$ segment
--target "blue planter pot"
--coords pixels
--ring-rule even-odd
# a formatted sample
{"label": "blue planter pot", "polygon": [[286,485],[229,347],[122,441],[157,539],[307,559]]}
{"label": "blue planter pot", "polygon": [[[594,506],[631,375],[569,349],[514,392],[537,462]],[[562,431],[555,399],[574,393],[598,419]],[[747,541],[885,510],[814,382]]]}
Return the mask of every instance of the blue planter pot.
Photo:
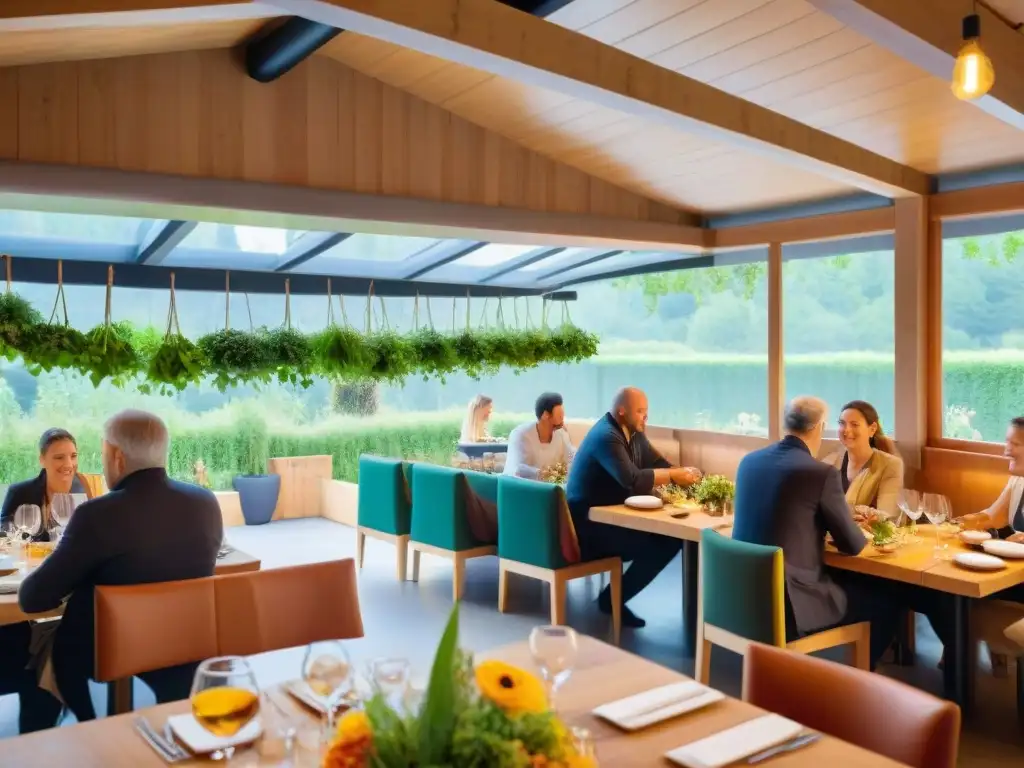
{"label": "blue planter pot", "polygon": [[281,477],[275,473],[268,475],[238,475],[233,478],[233,487],[239,494],[241,509],[247,525],[258,525],[265,524],[271,521],[279,496]]}

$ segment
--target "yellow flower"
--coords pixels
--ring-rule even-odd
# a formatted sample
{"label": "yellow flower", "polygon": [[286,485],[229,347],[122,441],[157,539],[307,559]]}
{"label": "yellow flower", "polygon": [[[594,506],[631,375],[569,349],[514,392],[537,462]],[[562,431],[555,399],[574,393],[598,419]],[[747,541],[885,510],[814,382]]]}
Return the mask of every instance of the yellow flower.
{"label": "yellow flower", "polygon": [[324,756],[321,768],[367,768],[369,760],[372,749],[372,740],[373,736],[369,721],[364,712],[350,710],[340,720],[337,727],[336,738]]}
{"label": "yellow flower", "polygon": [[372,739],[372,730],[367,716],[364,711],[348,710],[339,721],[337,728],[337,736],[339,741],[345,743],[352,743]]}
{"label": "yellow flower", "polygon": [[539,713],[547,710],[547,699],[543,685],[537,678],[521,669],[501,662],[492,660],[483,662],[476,667],[475,674],[476,683],[482,695],[501,709],[513,713],[527,712],[532,713]]}

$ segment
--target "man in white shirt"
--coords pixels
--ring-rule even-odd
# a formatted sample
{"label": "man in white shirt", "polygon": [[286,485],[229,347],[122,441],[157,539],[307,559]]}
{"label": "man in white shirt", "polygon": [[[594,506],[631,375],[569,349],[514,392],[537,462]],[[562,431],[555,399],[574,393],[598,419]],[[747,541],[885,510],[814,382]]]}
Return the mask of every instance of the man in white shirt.
{"label": "man in white shirt", "polygon": [[563,464],[567,467],[571,463],[575,450],[564,427],[564,409],[562,395],[555,393],[543,393],[537,400],[535,406],[536,422],[529,422],[516,427],[509,435],[507,457],[503,474],[538,480],[545,470],[557,464]]}

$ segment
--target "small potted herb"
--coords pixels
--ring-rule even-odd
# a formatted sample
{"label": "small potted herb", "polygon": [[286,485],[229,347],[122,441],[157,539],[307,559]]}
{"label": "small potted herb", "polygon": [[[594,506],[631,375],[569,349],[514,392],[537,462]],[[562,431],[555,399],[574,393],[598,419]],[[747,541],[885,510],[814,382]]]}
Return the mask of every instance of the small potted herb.
{"label": "small potted herb", "polygon": [[707,513],[713,516],[721,516],[731,512],[732,504],[735,494],[735,484],[725,476],[719,475],[705,475],[693,488],[692,493],[694,500],[701,504]]}

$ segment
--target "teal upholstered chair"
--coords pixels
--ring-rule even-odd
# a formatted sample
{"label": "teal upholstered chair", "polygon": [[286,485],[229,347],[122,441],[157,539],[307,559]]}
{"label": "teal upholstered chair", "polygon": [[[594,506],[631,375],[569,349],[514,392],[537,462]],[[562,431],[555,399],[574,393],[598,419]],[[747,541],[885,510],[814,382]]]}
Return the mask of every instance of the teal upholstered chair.
{"label": "teal upholstered chair", "polygon": [[762,643],[805,654],[851,643],[854,648],[854,666],[865,669],[870,667],[870,625],[866,622],[825,630],[787,643],[783,552],[781,548],[736,541],[710,529],[701,532],[696,677],[700,683],[709,683],[711,648],[714,644],[744,655],[750,643]]}
{"label": "teal upholstered chair", "polygon": [[618,557],[572,562],[566,554],[573,549],[578,556],[578,545],[562,487],[558,485],[503,475],[498,482],[499,611],[504,612],[506,608],[509,572],[516,573],[547,582],[550,586],[551,624],[565,625],[566,587],[569,580],[606,572],[610,575],[613,633],[613,641],[618,644],[621,624],[620,616],[622,560]]}
{"label": "teal upholstered chair", "polygon": [[408,544],[410,533],[411,508],[410,487],[408,482],[409,464],[399,459],[362,455],[359,460],[357,530],[357,544],[358,564],[361,569],[364,561],[365,540],[367,536],[393,543],[396,547],[398,579],[402,581],[406,580]]}
{"label": "teal upholstered chair", "polygon": [[471,490],[485,500],[496,498],[496,478],[451,467],[418,463],[412,467],[411,480],[413,502],[409,546],[413,554],[413,580],[418,581],[421,552],[453,560],[453,598],[456,602],[461,598],[464,588],[465,563],[468,559],[496,554],[496,544],[478,538],[474,533],[467,514],[468,495]]}

